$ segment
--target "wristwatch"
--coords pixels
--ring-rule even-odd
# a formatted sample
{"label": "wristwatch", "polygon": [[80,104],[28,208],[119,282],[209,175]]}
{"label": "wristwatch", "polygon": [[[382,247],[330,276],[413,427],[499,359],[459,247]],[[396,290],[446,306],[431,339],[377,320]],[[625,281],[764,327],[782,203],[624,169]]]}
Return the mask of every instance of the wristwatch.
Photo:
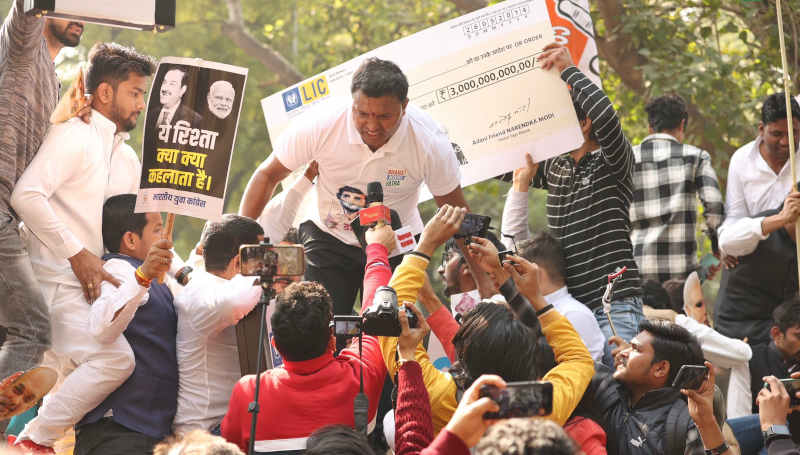
{"label": "wristwatch", "polygon": [[774,440],[779,439],[788,439],[792,437],[792,436],[787,425],[772,425],[766,429],[768,430],[762,432],[763,437],[765,446]]}
{"label": "wristwatch", "polygon": [[727,451],[728,451],[728,447],[726,443],[724,441],[720,446],[710,449],[705,449],[705,455],[721,455]]}
{"label": "wristwatch", "polygon": [[180,284],[185,286],[188,282],[188,276],[194,269],[190,266],[186,265],[179,270],[175,275],[175,278]]}

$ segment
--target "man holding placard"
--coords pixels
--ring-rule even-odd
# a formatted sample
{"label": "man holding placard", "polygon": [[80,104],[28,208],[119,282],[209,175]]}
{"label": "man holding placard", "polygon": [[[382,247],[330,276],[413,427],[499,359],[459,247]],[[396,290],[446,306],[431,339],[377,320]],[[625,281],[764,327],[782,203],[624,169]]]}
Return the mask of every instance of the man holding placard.
{"label": "man holding placard", "polygon": [[[121,45],[101,43],[93,47],[89,56],[90,65],[86,77],[86,90],[93,95],[91,119],[88,124],[77,118],[51,126],[37,155],[20,178],[11,197],[11,204],[25,224],[27,245],[33,267],[52,317],[53,341],[51,364],[65,360],[80,364],[64,381],[62,387],[45,402],[37,418],[19,438],[28,437],[37,444],[52,445],[65,430],[96,405],[125,379],[110,377],[114,370],[106,363],[100,365],[93,355],[103,349],[107,355],[110,348],[91,340],[88,335],[89,304],[99,297],[103,280],[118,286],[118,281],[103,268],[102,212],[106,188],[111,175],[110,163],[114,162],[113,155],[122,134],[135,128],[139,114],[145,107],[144,98],[148,80],[154,69],[153,60]],[[129,348],[120,350],[117,361],[123,362],[130,353]]]}
{"label": "man holding placard", "polygon": [[[429,115],[413,105],[408,105],[408,80],[395,63],[370,57],[354,73],[351,84],[352,99],[331,105],[318,115],[295,124],[283,134],[274,146],[275,153],[262,163],[249,182],[240,207],[240,214],[257,219],[277,185],[293,170],[313,160],[319,163],[319,176],[317,185],[318,207],[311,219],[300,226],[307,262],[305,279],[321,282],[334,299],[335,314],[350,314],[363,277],[364,255],[349,224],[338,222],[345,213],[343,195],[365,194],[368,182],[379,181],[383,186],[386,206],[397,211],[403,224],[410,227],[415,234],[421,232],[422,222],[417,207],[421,183],[426,183],[440,206],[446,203],[457,206],[466,206],[460,184],[460,173],[457,159],[447,135]],[[354,202],[351,196],[346,203],[351,206]]]}
{"label": "man holding placard", "polygon": [[38,364],[50,343],[50,331],[48,311],[32,271],[30,262],[17,228],[18,220],[10,205],[10,197],[15,183],[38,150],[49,124],[48,120],[58,101],[59,82],[54,69],[53,61],[64,46],[73,47],[79,45],[84,23],[64,20],[44,19],[25,15],[23,11],[24,0],[15,0],[0,31],[0,102],[0,284],[0,324],[8,330],[7,338],[0,351],[0,378],[4,378],[19,370],[26,370]]}
{"label": "man holding placard", "polygon": [[[554,69],[558,71],[563,81],[571,86],[573,102],[584,136],[585,144],[567,154],[540,163],[533,179],[534,185],[548,190],[547,207],[548,226],[553,234],[561,243],[566,263],[566,281],[570,293],[593,311],[601,329],[608,338],[617,334],[627,341],[638,333],[638,322],[643,319],[640,281],[630,239],[629,209],[633,192],[632,176],[634,159],[631,145],[623,133],[618,117],[608,97],[575,66],[566,48],[555,44],[547,45],[539,60],[544,70]],[[610,306],[605,313],[602,299],[608,275],[623,267],[628,267],[616,284]]]}

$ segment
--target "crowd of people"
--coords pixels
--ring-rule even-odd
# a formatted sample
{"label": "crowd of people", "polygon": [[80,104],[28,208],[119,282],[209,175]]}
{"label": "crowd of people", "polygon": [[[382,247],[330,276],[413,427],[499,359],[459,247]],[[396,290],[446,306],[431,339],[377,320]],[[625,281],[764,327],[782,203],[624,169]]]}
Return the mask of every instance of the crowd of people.
{"label": "crowd of people", "polygon": [[[24,15],[24,0],[15,0],[0,32],[0,248],[0,325],[7,331],[0,353],[0,415],[6,416],[7,453],[49,453],[71,428],[75,433],[74,454],[302,453],[315,454],[615,454],[800,454],[800,386],[800,340],[800,304],[795,229],[800,212],[800,193],[792,191],[788,128],[800,138],[800,106],[792,99],[790,126],[783,92],[764,99],[757,137],[732,155],[724,200],[709,153],[684,142],[689,114],[679,94],[662,95],[646,104],[650,133],[637,147],[629,142],[608,96],[575,66],[566,47],[549,44],[537,59],[542,71],[557,72],[570,92],[584,141],[582,146],[537,164],[527,155],[527,165],[513,172],[498,234],[464,230],[469,207],[460,186],[459,160],[446,133],[425,111],[408,103],[408,81],[397,64],[376,58],[366,59],[352,77],[351,96],[291,125],[249,180],[238,212],[207,222],[191,256],[184,262],[173,249],[160,213],[135,213],[141,164],[126,140],[145,107],[145,95],[155,60],[129,47],[104,42],[92,46],[77,116],[50,124],[60,88],[53,62],[61,48],[79,45],[84,23]],[[259,278],[243,274],[240,247],[268,240],[304,248],[305,275],[275,277],[267,338],[254,341],[277,351],[272,369],[244,376],[237,324],[258,307],[264,287]],[[528,224],[529,188],[546,189],[547,230],[531,233]],[[362,227],[358,211],[378,203],[391,209],[391,220]],[[714,255],[697,260],[698,198]],[[424,224],[416,206],[424,182],[440,209]],[[721,286],[711,312],[701,284],[721,270]],[[40,365],[57,373],[58,384],[41,389],[30,372]],[[295,223],[299,205],[313,191],[317,204],[309,219]],[[395,233],[404,228],[414,235],[413,249],[402,252]],[[443,369],[428,352],[436,339],[451,365]],[[294,170],[305,172],[276,196],[275,187]],[[438,276],[451,305],[442,304],[430,280]],[[434,273],[430,258],[442,247],[442,262]],[[375,181],[384,185],[380,201],[370,191]],[[176,76],[173,91],[186,90]]]}

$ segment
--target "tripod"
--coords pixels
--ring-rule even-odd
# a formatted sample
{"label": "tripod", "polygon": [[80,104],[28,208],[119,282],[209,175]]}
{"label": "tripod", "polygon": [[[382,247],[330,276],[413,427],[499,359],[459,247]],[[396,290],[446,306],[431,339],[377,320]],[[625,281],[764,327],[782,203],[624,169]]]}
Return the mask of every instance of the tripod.
{"label": "tripod", "polygon": [[257,305],[259,309],[259,339],[254,398],[252,402],[248,404],[248,412],[252,413],[250,437],[248,448],[248,455],[253,455],[256,429],[259,410],[258,399],[259,401],[261,364],[264,353],[264,345],[266,321],[266,314],[269,303],[275,294],[273,283],[275,271],[275,267],[263,267],[259,276],[260,285],[262,289],[262,293]]}

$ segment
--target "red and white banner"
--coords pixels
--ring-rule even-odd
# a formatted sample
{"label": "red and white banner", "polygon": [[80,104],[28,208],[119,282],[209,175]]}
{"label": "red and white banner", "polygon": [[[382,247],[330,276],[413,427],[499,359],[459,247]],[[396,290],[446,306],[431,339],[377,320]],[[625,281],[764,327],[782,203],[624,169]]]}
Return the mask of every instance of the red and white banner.
{"label": "red and white banner", "polygon": [[594,29],[592,19],[590,15],[588,0],[546,0],[547,7],[555,36],[556,42],[568,47],[571,55],[580,70],[589,77],[597,86],[602,86],[599,74],[597,48],[594,38]]}

